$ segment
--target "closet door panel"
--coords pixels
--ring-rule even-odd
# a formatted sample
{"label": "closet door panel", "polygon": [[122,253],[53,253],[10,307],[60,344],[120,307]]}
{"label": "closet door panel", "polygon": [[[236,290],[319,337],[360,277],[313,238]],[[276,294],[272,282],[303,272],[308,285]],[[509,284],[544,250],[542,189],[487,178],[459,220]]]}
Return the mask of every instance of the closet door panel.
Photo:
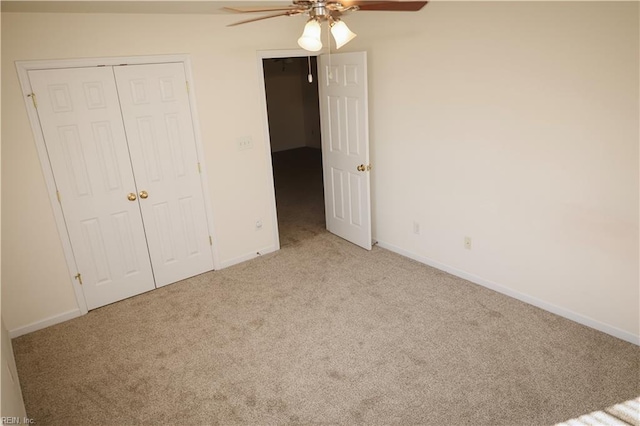
{"label": "closet door panel", "polygon": [[114,70],[136,183],[139,192],[145,191],[148,197],[140,200],[150,254],[157,286],[163,286],[213,269],[213,263],[202,187],[184,68],[182,63],[136,65],[115,67]]}
{"label": "closet door panel", "polygon": [[132,171],[116,88],[111,67],[99,68],[84,68],[29,71],[30,83],[38,101],[38,113],[78,271],[81,275],[84,293],[88,308],[93,309],[155,288],[138,200],[128,200],[128,195],[137,193]]}

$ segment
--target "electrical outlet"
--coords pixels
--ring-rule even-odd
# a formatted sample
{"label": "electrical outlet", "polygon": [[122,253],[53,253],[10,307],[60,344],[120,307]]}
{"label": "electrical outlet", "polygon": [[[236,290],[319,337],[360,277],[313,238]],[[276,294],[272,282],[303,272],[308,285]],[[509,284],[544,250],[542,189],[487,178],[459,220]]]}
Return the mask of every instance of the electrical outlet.
{"label": "electrical outlet", "polygon": [[465,237],[464,240],[464,248],[470,250],[471,250],[472,246],[472,242],[470,237]]}
{"label": "electrical outlet", "polygon": [[419,235],[420,233],[420,224],[418,222],[414,221],[413,224],[413,234]]}
{"label": "electrical outlet", "polygon": [[245,150],[253,148],[253,144],[252,139],[250,136],[246,136],[237,139],[237,147],[239,151],[241,150]]}

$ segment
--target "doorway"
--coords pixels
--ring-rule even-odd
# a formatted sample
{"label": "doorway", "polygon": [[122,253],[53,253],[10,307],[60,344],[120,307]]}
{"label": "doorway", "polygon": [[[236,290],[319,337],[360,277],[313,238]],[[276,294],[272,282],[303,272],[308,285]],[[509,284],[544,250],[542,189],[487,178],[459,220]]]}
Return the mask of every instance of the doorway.
{"label": "doorway", "polygon": [[[331,55],[322,55],[318,57],[317,73],[319,108],[322,171],[325,206],[325,228],[331,233],[370,251],[373,245],[371,219],[371,185],[370,172],[372,168],[369,153],[367,59],[366,52],[350,52]],[[307,51],[265,51],[258,54],[261,89],[265,93],[263,106],[266,138],[268,142],[268,162],[273,170],[269,116],[267,108],[264,67],[264,59],[308,58]],[[281,247],[277,223],[280,213],[277,206],[273,172],[266,176],[272,189],[272,209],[274,221],[274,234],[277,250]],[[285,116],[285,132],[290,132],[294,125],[305,120],[294,116]],[[295,235],[292,242],[301,241]]]}
{"label": "doorway", "polygon": [[298,56],[296,57],[279,57],[262,59],[268,127],[271,149],[271,154],[280,244],[281,248],[293,246],[326,230],[324,200],[317,67],[316,57]]}

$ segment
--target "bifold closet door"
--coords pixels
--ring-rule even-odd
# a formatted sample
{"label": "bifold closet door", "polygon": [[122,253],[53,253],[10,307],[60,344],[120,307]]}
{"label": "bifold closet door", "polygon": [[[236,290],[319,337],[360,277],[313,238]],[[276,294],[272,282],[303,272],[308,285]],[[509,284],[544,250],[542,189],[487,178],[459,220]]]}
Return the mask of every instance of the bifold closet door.
{"label": "bifold closet door", "polygon": [[38,102],[37,110],[77,267],[82,279],[84,294],[89,310],[156,288],[154,282],[137,195],[112,67],[99,68],[84,68],[29,71],[29,78]]}
{"label": "bifold closet door", "polygon": [[157,288],[213,269],[213,262],[199,167],[185,71],[182,63],[121,66],[114,67],[114,71],[135,178],[140,198],[140,204]]}

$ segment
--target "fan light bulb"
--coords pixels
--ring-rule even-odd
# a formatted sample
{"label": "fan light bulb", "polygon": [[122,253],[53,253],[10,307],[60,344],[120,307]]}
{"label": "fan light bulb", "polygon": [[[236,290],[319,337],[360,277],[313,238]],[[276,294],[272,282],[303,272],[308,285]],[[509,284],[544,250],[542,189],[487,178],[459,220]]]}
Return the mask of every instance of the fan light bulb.
{"label": "fan light bulb", "polygon": [[298,40],[299,46],[306,50],[311,51],[318,51],[322,49],[322,43],[320,38],[321,34],[321,27],[318,21],[312,19],[307,22],[304,28],[303,34]]}
{"label": "fan light bulb", "polygon": [[336,43],[336,49],[339,49],[350,41],[357,36],[351,31],[343,21],[338,20],[331,25],[331,32],[333,36]]}

